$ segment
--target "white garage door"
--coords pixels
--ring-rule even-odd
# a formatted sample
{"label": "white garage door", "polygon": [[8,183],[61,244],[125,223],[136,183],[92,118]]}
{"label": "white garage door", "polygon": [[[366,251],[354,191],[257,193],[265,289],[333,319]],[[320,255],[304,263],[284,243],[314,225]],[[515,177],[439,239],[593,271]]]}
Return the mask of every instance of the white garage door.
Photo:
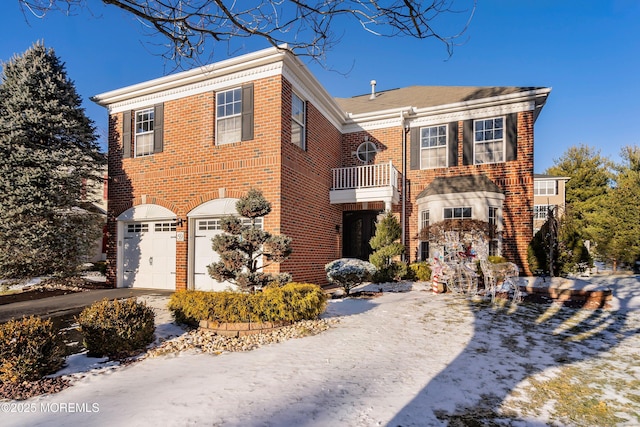
{"label": "white garage door", "polygon": [[176,240],[175,223],[169,222],[132,222],[124,224],[123,253],[123,286],[128,287],[153,288],[175,290]]}
{"label": "white garage door", "polygon": [[[212,238],[217,235],[223,233],[220,227],[220,218],[197,218],[195,222],[194,249],[194,276],[193,278],[194,288],[198,290],[210,290],[217,291],[224,290],[230,287],[235,289],[235,286],[229,282],[219,282],[213,279],[208,273],[207,266],[220,260],[219,254],[212,249]],[[257,218],[257,225],[262,226],[262,218]],[[243,219],[244,224],[248,224],[249,219]]]}

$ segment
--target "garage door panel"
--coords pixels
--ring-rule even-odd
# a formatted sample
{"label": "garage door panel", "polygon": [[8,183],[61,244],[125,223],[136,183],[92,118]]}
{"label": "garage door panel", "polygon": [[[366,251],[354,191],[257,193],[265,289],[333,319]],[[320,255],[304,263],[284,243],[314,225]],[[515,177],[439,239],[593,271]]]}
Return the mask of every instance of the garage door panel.
{"label": "garage door panel", "polygon": [[128,287],[139,287],[165,289],[175,289],[175,273],[176,251],[175,226],[166,222],[137,222],[125,224],[125,235],[123,241],[123,286]]}

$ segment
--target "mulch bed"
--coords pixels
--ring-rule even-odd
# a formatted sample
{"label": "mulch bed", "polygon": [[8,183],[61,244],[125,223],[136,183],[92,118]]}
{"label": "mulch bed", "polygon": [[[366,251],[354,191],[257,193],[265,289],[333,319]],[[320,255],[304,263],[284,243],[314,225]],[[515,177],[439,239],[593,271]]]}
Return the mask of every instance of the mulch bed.
{"label": "mulch bed", "polygon": [[0,383],[0,399],[23,400],[36,396],[46,394],[57,393],[70,386],[70,380],[59,377],[54,378],[45,378],[34,381],[27,381],[19,383]]}

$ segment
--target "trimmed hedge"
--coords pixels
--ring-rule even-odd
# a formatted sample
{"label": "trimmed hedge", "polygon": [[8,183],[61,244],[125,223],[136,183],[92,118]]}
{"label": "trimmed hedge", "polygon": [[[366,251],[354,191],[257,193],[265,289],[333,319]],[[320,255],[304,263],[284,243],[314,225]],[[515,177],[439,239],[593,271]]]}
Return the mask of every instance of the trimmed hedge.
{"label": "trimmed hedge", "polygon": [[129,298],[125,300],[103,300],[95,303],[81,312],[77,320],[84,338],[84,344],[88,351],[89,356],[99,357],[106,356],[119,358],[129,356],[138,353],[153,341],[155,329],[155,315],[152,309],[144,304],[137,302],[135,298]]}
{"label": "trimmed hedge", "polygon": [[252,293],[245,293],[229,291],[218,292],[185,290],[178,291],[173,294],[168,306],[177,322],[197,326],[200,320],[210,320],[226,323],[249,322],[255,323],[285,321],[292,322],[317,318],[326,308],[327,297],[318,285],[292,282],[282,286],[268,286],[260,292]]}
{"label": "trimmed hedge", "polygon": [[64,362],[64,343],[50,320],[43,320],[38,317],[33,316],[19,320],[13,320],[0,325],[0,382],[17,383],[24,381],[30,381],[39,379],[46,375],[54,373],[61,368]]}

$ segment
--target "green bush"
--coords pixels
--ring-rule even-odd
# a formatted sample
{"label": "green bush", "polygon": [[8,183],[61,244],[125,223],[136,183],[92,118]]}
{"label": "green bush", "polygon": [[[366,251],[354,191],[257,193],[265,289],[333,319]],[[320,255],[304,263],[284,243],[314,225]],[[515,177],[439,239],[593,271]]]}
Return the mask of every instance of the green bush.
{"label": "green bush", "polygon": [[411,272],[411,276],[413,280],[422,281],[431,281],[431,271],[430,264],[425,261],[421,262],[417,262],[410,264],[409,269]]}
{"label": "green bush", "polygon": [[142,350],[153,341],[155,328],[154,322],[155,316],[154,311],[143,303],[137,302],[134,297],[124,300],[103,300],[95,303],[81,312],[77,320],[84,338],[84,344],[88,351],[89,356],[99,357],[106,356],[119,358],[132,355]]}
{"label": "green bush", "polygon": [[13,320],[0,325],[0,382],[15,383],[40,379],[44,376],[55,372],[61,368],[64,362],[64,343],[50,320],[43,320],[38,317],[33,316],[19,320]]}
{"label": "green bush", "polygon": [[316,285],[291,282],[283,286],[268,286],[260,292],[252,293],[246,293],[230,291],[216,292],[184,290],[173,293],[168,306],[173,313],[176,322],[197,326],[200,320],[211,320],[225,323],[248,322],[270,322],[307,320],[317,318],[324,310],[326,306],[326,296],[320,287]]}
{"label": "green bush", "polygon": [[350,294],[350,290],[366,281],[370,281],[375,273],[377,272],[377,268],[372,263],[358,259],[348,258],[343,258],[332,261],[324,266],[329,282],[336,284],[342,287],[346,295]]}
{"label": "green bush", "polygon": [[507,262],[507,259],[501,256],[488,256],[487,260],[491,263],[494,264],[498,264]]}

